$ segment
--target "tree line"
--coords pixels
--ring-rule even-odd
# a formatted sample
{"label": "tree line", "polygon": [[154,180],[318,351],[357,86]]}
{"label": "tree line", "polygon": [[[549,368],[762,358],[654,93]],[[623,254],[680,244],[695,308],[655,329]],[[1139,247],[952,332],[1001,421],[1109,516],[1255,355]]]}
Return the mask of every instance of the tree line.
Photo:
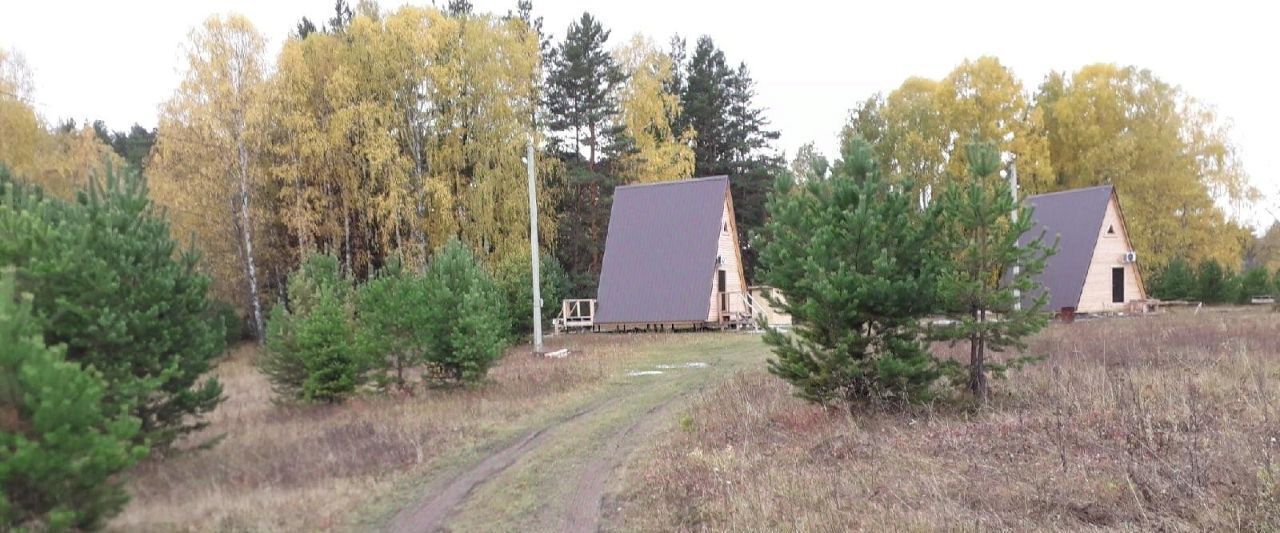
{"label": "tree line", "polygon": [[[599,269],[612,189],[619,184],[685,178],[698,173],[734,172],[750,231],[763,221],[763,193],[781,159],[772,153],[760,110],[752,105],[751,80],[744,67],[732,68],[710,39],[701,38],[687,62],[640,36],[612,47],[608,30],[588,13],[570,25],[561,42],[551,42],[526,1],[506,15],[475,13],[466,3],[454,2],[443,9],[404,7],[386,13],[366,2],[353,11],[339,1],[333,19],[319,26],[304,19],[273,62],[264,57],[264,39],[242,16],[216,17],[192,33],[186,78],[163,111],[150,166],[157,200],[172,210],[178,234],[191,233],[205,250],[218,297],[238,303],[254,332],[265,330],[266,304],[286,297],[287,276],[314,253],[337,256],[342,273],[354,280],[369,279],[395,257],[408,269],[422,269],[439,247],[456,238],[490,268],[528,252],[524,152],[531,139],[538,147],[540,245],[569,272],[570,294],[591,295]],[[741,175],[741,169],[769,167]]]}
{"label": "tree line", "polygon": [[[718,174],[730,175],[742,243],[764,228],[766,196],[777,176],[788,172],[800,179],[829,172],[830,163],[809,143],[788,164],[772,146],[777,137],[755,100],[755,84],[745,63],[735,63],[708,37],[659,45],[644,36],[616,40],[602,22],[585,12],[556,39],[525,0],[506,14],[476,13],[468,2],[454,1],[438,9],[407,7],[385,12],[368,1],[355,8],[338,1],[331,18],[319,24],[303,18],[274,58],[266,56],[265,39],[243,16],[214,17],[191,33],[184,81],[162,110],[159,128],[107,133],[105,126],[34,129],[14,138],[33,139],[0,147],[0,158],[56,195],[69,197],[77,184],[68,181],[107,156],[144,165],[156,200],[168,208],[178,236],[200,245],[216,298],[232,303],[247,319],[249,333],[261,336],[269,306],[286,297],[287,277],[312,253],[329,253],[353,280],[368,279],[394,255],[420,270],[437,249],[456,237],[490,267],[525,249],[528,210],[523,196],[524,146],[531,135],[538,148],[540,244],[567,271],[572,296],[592,296],[601,262],[612,192],[617,185]],[[888,181],[910,180],[918,203],[925,206],[948,182],[967,180],[965,145],[990,138],[1018,171],[1024,195],[1109,183],[1117,187],[1144,273],[1156,278],[1177,256],[1195,265],[1210,258],[1235,271],[1243,257],[1275,256],[1224,210],[1256,199],[1225,128],[1210,109],[1145,69],[1101,64],[1051,74],[1033,91],[994,57],[967,60],[941,79],[909,78],[898,88],[856,103],[841,134],[866,140]],[[39,119],[22,100],[7,99],[0,111],[23,116],[6,124],[39,125]],[[757,250],[748,244],[743,254],[749,277],[756,278]],[[30,95],[30,82],[13,73],[14,83],[10,93]]]}

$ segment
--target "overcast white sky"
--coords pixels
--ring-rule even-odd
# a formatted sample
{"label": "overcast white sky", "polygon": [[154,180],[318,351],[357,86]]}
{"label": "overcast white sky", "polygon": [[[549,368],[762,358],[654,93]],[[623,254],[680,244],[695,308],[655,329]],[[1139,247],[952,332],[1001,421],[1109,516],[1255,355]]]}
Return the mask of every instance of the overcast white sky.
{"label": "overcast white sky", "polygon": [[[780,145],[790,156],[800,144],[813,140],[830,155],[847,110],[857,101],[879,91],[890,91],[911,75],[940,78],[965,58],[995,54],[1033,90],[1050,70],[1072,70],[1095,61],[1131,64],[1146,68],[1212,106],[1233,125],[1232,137],[1241,151],[1245,167],[1275,212],[1280,184],[1280,111],[1275,94],[1280,76],[1274,61],[1280,46],[1277,11],[1266,2],[1216,1],[1195,3],[1103,1],[1047,2],[1004,1],[928,2],[909,1],[843,2],[802,1],[770,2],[667,0],[602,2],[535,0],[534,8],[558,40],[572,20],[588,9],[613,31],[613,43],[640,32],[665,45],[671,34],[712,36],[733,62],[746,61],[758,83],[759,102],[782,135]],[[0,12],[0,46],[21,50],[34,70],[38,110],[49,120],[101,118],[116,130],[136,122],[153,127],[158,106],[177,86],[182,46],[189,31],[211,13],[239,12],[247,15],[270,40],[271,55],[302,15],[325,21],[333,10],[331,0],[232,0],[210,1],[139,0],[95,1],[42,0],[9,2]],[[477,10],[503,13],[514,7],[515,0],[474,0]],[[384,0],[381,6],[392,9],[404,1]],[[1273,219],[1259,213],[1254,220],[1268,223]]]}

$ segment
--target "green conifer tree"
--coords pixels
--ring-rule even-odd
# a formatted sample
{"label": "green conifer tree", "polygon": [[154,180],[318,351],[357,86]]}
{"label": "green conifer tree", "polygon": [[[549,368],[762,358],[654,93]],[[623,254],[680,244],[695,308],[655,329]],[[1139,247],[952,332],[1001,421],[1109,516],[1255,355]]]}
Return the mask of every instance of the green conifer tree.
{"label": "green conifer tree", "polygon": [[842,402],[849,406],[884,399],[917,400],[928,398],[931,384],[942,374],[941,365],[924,349],[918,320],[933,309],[934,279],[930,230],[902,188],[889,186],[872,159],[869,145],[853,137],[843,147],[841,160],[833,167],[831,177],[798,184],[783,178],[769,201],[770,219],[760,240],[764,283],[781,290],[787,301],[775,303],[792,316],[795,327],[792,335],[769,330],[764,337],[776,356],[769,363],[770,371],[795,385],[799,396],[819,403]]}
{"label": "green conifer tree", "polygon": [[356,343],[356,326],[350,306],[351,290],[350,281],[342,275],[337,258],[329,255],[314,255],[305,260],[299,270],[290,277],[287,290],[288,302],[276,305],[272,310],[268,324],[265,351],[259,365],[271,381],[277,394],[290,400],[336,402],[348,395],[362,382],[367,367],[365,355]]}
{"label": "green conifer tree", "polygon": [[1240,277],[1240,287],[1238,291],[1237,303],[1242,304],[1248,304],[1256,296],[1263,296],[1272,294],[1272,288],[1270,285],[1270,277],[1265,267],[1261,266],[1254,266],[1247,269]]}
{"label": "green conifer tree", "polygon": [[372,367],[380,371],[375,378],[382,387],[392,385],[405,390],[408,386],[406,371],[425,362],[425,352],[428,342],[422,324],[429,319],[429,306],[422,277],[403,271],[400,261],[394,261],[360,287],[357,295],[356,314],[359,327],[358,340]]}
{"label": "green conifer tree", "polygon": [[[531,260],[529,254],[521,254],[512,256],[498,265],[494,276],[504,299],[504,306],[507,310],[511,324],[510,330],[513,340],[528,336],[532,331],[532,289]],[[553,319],[560,313],[562,300],[568,293],[569,281],[566,272],[554,256],[544,253],[540,257],[540,295],[542,299],[541,312],[544,328],[549,327]]]}
{"label": "green conifer tree", "polygon": [[617,112],[616,89],[625,77],[606,47],[610,33],[590,13],[584,12],[580,18],[569,26],[564,40],[550,53],[547,83],[547,102],[550,121],[549,126],[553,132],[569,134],[573,154],[585,161],[588,168],[594,170],[601,154],[618,130],[610,122]]}
{"label": "green conifer tree", "polygon": [[96,529],[121,509],[128,498],[118,474],[144,457],[148,449],[132,442],[140,430],[139,420],[128,415],[123,406],[103,403],[107,387],[97,373],[65,360],[63,347],[46,347],[37,321],[31,315],[30,295],[16,296],[12,270],[0,272],[0,530],[44,530],[55,531]]}
{"label": "green conifer tree", "polygon": [[490,274],[483,269],[474,256],[460,241],[453,239],[439,250],[428,266],[425,276],[426,299],[429,304],[429,317],[421,326],[427,340],[426,360],[438,371],[437,377],[447,382],[472,382],[480,380],[510,342],[509,327],[509,316],[503,306],[503,301]]}
{"label": "green conifer tree", "polygon": [[936,241],[942,248],[939,259],[942,263],[938,292],[940,306],[952,322],[933,331],[933,338],[949,342],[968,341],[970,349],[967,387],[981,403],[989,396],[987,372],[1001,373],[1005,366],[987,360],[987,352],[1002,352],[1009,348],[1025,349],[1023,338],[1040,330],[1049,320],[1043,310],[1049,296],[1035,281],[1057,245],[1044,244],[1041,235],[1018,243],[1034,225],[1031,208],[1018,208],[1008,184],[998,173],[1000,155],[993,143],[974,143],[967,147],[971,179],[961,183],[951,182],[931,206],[937,221]]}
{"label": "green conifer tree", "polygon": [[1230,294],[1228,276],[1219,262],[1213,259],[1208,259],[1199,264],[1196,275],[1196,289],[1195,296],[1202,302],[1208,304],[1219,304],[1228,301]]}
{"label": "green conifer tree", "polygon": [[1154,284],[1155,294],[1158,298],[1166,300],[1180,300],[1195,299],[1197,294],[1197,284],[1195,275],[1185,260],[1181,258],[1175,258],[1169,262]]}
{"label": "green conifer tree", "polygon": [[211,315],[208,295],[209,279],[197,270],[198,254],[193,250],[179,251],[164,215],[149,201],[145,179],[131,168],[121,172],[107,167],[104,181],[91,176],[88,188],[72,203],[42,197],[40,191],[0,176],[4,207],[0,209],[0,265],[16,266],[19,290],[35,295],[34,311],[49,345],[65,344],[67,360],[97,369],[107,383],[103,399],[110,411],[121,405],[142,422],[140,437],[155,447],[166,447],[181,435],[204,426],[203,417],[223,399],[218,379],[208,376],[212,361],[226,349],[223,322]]}

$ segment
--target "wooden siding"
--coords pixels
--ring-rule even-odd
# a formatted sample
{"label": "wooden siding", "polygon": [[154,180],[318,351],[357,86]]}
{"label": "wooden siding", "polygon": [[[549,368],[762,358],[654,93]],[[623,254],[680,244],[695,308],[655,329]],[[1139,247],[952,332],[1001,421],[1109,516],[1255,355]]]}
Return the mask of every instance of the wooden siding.
{"label": "wooden siding", "polygon": [[769,326],[780,326],[785,327],[793,325],[791,316],[780,309],[770,304],[764,295],[768,294],[780,303],[785,303],[786,299],[780,291],[773,287],[761,286],[755,286],[750,289],[751,294],[758,309],[757,316],[763,317]]}
{"label": "wooden siding", "polygon": [[747,312],[745,300],[741,295],[748,289],[743,271],[731,196],[726,190],[726,197],[723,206],[717,245],[717,255],[720,259],[720,263],[711,274],[711,291],[708,321],[719,322],[721,317],[717,278],[719,270],[726,270],[726,283],[725,292],[738,294],[729,298],[729,312],[742,313]]}
{"label": "wooden siding", "polygon": [[[1147,299],[1136,263],[1124,263],[1124,255],[1133,249],[1127,233],[1121,211],[1114,193],[1109,200],[1091,262],[1085,280],[1076,312],[1091,313],[1124,311],[1126,306],[1124,302],[1117,303],[1112,301],[1112,268],[1124,268],[1124,296],[1125,302]],[[1108,233],[1109,228],[1115,229],[1113,234]]]}

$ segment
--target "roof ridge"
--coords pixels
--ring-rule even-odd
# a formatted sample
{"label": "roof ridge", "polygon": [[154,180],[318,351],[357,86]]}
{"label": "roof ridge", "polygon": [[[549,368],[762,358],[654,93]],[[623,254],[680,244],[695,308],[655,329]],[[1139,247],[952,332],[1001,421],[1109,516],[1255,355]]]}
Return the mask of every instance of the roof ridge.
{"label": "roof ridge", "polygon": [[1024,197],[1024,200],[1064,194],[1069,193],[1076,193],[1098,189],[1109,188],[1114,189],[1114,184],[1104,184],[1102,185],[1098,185],[1073,189],[1064,190],[1038,194]]}
{"label": "roof ridge", "polygon": [[621,185],[614,188],[621,189],[634,188],[649,187],[667,185],[671,185],[686,184],[692,182],[696,182],[718,180],[728,180],[728,175],[717,175],[713,176],[706,176],[694,178],[678,179],[658,182]]}

